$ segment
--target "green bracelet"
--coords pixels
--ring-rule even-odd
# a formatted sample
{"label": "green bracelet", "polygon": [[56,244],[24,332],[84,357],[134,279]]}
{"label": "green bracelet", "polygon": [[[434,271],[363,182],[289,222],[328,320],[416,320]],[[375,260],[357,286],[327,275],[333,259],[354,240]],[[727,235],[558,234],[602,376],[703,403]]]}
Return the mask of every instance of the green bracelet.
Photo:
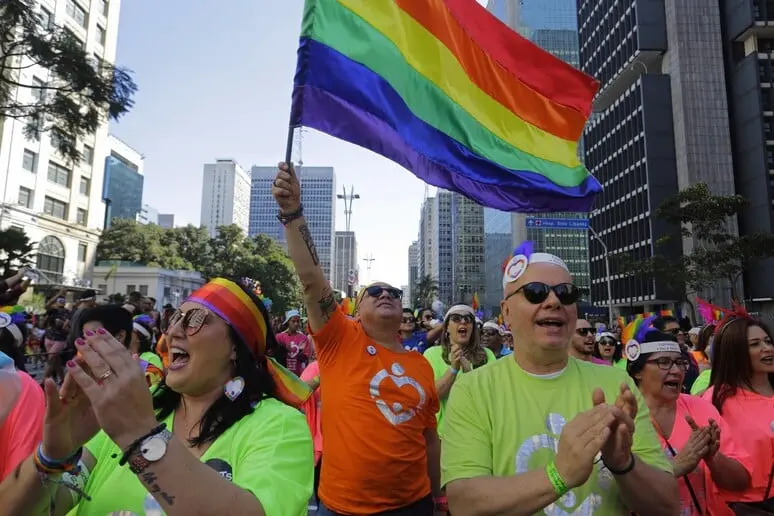
{"label": "green bracelet", "polygon": [[554,462],[552,460],[546,467],[546,473],[549,480],[554,490],[558,497],[562,497],[563,496],[570,491],[570,490],[564,480],[559,473]]}

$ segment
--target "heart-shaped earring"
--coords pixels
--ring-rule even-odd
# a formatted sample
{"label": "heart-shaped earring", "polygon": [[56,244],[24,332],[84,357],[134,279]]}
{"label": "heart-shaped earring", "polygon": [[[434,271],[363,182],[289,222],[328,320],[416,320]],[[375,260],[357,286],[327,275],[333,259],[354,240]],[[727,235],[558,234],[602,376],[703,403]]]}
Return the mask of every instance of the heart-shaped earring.
{"label": "heart-shaped earring", "polygon": [[241,377],[235,377],[230,380],[225,384],[224,389],[224,393],[229,400],[233,401],[240,396],[244,389],[245,385],[244,379]]}

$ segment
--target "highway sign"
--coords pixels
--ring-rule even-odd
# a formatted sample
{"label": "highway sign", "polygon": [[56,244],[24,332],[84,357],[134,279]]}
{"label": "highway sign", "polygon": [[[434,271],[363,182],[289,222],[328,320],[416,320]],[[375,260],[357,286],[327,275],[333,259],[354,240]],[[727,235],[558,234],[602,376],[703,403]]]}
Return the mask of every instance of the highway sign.
{"label": "highway sign", "polygon": [[588,230],[589,226],[588,219],[547,218],[538,218],[530,217],[526,219],[526,227],[534,229],[570,230]]}

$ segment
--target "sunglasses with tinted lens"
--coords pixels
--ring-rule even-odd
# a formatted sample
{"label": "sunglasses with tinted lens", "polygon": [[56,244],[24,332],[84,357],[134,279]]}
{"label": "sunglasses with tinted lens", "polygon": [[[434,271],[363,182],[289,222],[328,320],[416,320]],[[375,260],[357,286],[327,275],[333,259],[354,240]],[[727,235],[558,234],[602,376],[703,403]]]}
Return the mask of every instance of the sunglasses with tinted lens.
{"label": "sunglasses with tinted lens", "polygon": [[402,320],[403,323],[408,323],[413,324],[416,322],[414,318],[408,317],[404,317]]}
{"label": "sunglasses with tinted lens", "polygon": [[509,295],[506,300],[517,293],[521,292],[527,301],[533,304],[539,304],[544,302],[549,296],[552,290],[562,305],[571,305],[576,303],[581,294],[581,290],[577,287],[569,283],[563,283],[556,285],[551,285],[541,282],[531,282],[524,285]]}
{"label": "sunglasses with tinted lens", "polygon": [[175,311],[168,321],[167,332],[179,322],[181,322],[181,325],[187,336],[192,336],[199,332],[206,321],[208,314],[208,310],[197,308],[193,308],[184,312],[179,309]]}
{"label": "sunglasses with tinted lens", "polygon": [[576,329],[576,333],[581,336],[585,337],[589,335],[595,335],[597,331],[593,328],[579,328],[581,329]]}
{"label": "sunglasses with tinted lens", "polygon": [[402,299],[403,291],[399,289],[392,287],[386,287],[375,285],[376,286],[371,286],[366,289],[366,293],[371,297],[377,298],[381,296],[383,292],[387,292],[390,298],[395,299]]}
{"label": "sunglasses with tinted lens", "polygon": [[599,341],[600,346],[606,346],[613,347],[617,346],[617,342],[615,340],[608,338],[604,338]]}
{"label": "sunglasses with tinted lens", "polygon": [[474,317],[470,315],[452,314],[449,318],[451,322],[458,323],[465,323],[472,324],[474,321]]}

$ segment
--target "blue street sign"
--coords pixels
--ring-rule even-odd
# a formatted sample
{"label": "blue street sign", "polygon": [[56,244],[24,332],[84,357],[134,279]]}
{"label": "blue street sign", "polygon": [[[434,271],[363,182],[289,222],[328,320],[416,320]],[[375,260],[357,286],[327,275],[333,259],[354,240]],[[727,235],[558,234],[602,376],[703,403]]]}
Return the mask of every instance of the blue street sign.
{"label": "blue street sign", "polygon": [[526,228],[542,229],[565,230],[588,230],[589,226],[589,222],[588,219],[543,218],[526,218]]}

